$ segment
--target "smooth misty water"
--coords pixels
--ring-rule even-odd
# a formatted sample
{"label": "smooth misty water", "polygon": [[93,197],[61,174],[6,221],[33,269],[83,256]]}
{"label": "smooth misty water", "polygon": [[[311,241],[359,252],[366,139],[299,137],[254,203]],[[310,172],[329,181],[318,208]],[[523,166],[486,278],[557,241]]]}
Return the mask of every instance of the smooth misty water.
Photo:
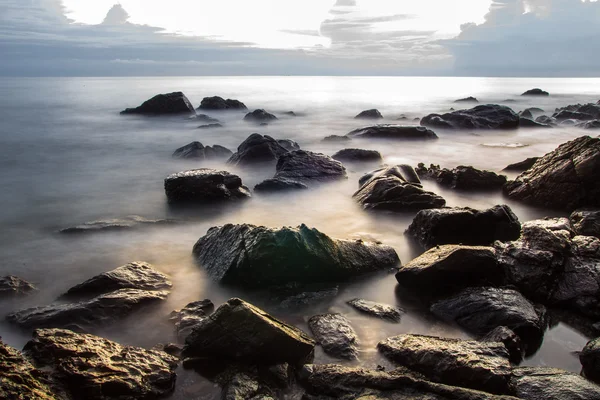
{"label": "smooth misty water", "polygon": [[[219,287],[192,261],[191,246],[211,227],[228,223],[248,223],[276,226],[306,224],[337,238],[371,237],[393,246],[405,263],[419,254],[402,234],[414,216],[364,213],[351,198],[361,176],[375,165],[348,165],[349,180],[320,186],[309,191],[271,196],[255,195],[252,200],[231,207],[199,209],[194,215],[175,214],[167,207],[162,182],[169,173],[205,166],[224,168],[240,175],[249,188],[273,174],[274,169],[235,169],[220,163],[204,163],[171,159],[173,150],[196,139],[206,145],[220,144],[234,150],[252,131],[295,140],[305,149],[331,154],[346,146],[380,150],[388,164],[436,163],[448,168],[463,164],[497,171],[513,162],[544,154],[567,140],[589,133],[572,127],[547,130],[524,129],[507,132],[463,132],[439,133],[439,141],[425,142],[352,141],[350,145],[320,142],[323,137],[333,134],[342,135],[366,123],[352,119],[360,110],[378,108],[390,124],[403,113],[410,119],[459,107],[451,101],[472,95],[484,103],[498,103],[511,98],[517,102],[505,103],[517,111],[536,105],[551,113],[555,107],[599,100],[600,79],[393,78],[315,77],[235,77],[179,78],[130,78],[0,79],[0,255],[0,275],[16,274],[38,285],[40,292],[20,301],[0,303],[0,314],[24,307],[49,303],[68,288],[96,274],[135,260],[145,260],[172,277],[174,288],[166,304],[96,333],[126,344],[146,346],[174,340],[167,313],[192,301],[209,297],[216,305],[233,296],[244,297],[289,322],[307,330],[306,319],[317,312],[335,311],[347,314],[361,338],[361,362],[370,366],[383,362],[374,347],[384,337],[406,332],[468,337],[464,333],[434,321],[401,301],[395,293],[396,282],[393,275],[383,275],[340,286],[338,295],[298,312],[286,312],[268,296]],[[203,97],[215,95],[239,99],[251,109],[263,108],[278,115],[291,110],[304,116],[285,117],[267,127],[252,127],[242,121],[242,113],[209,113],[224,122],[225,129],[196,130],[197,123],[182,118],[149,118],[118,115],[119,110],[139,104],[154,94],[182,90],[196,107]],[[550,329],[539,352],[524,363],[528,365],[548,365],[578,372],[580,367],[574,352],[580,350],[588,339],[562,322]],[[129,216],[193,218],[193,224],[78,236],[56,234],[58,229],[101,218]],[[426,181],[425,186],[445,197],[449,206],[484,208],[501,203],[508,203],[523,221],[558,213],[529,207],[504,199],[500,193],[473,194],[450,191]],[[409,311],[400,324],[389,324],[357,314],[344,302],[356,296],[406,307]],[[213,398],[212,384],[179,368],[179,383],[175,398]],[[1,322],[0,334],[7,343],[20,348],[29,337]],[[552,93],[550,98],[522,98],[519,93],[538,86]],[[481,146],[503,144],[525,143],[521,148]],[[335,361],[318,352],[317,361]]]}

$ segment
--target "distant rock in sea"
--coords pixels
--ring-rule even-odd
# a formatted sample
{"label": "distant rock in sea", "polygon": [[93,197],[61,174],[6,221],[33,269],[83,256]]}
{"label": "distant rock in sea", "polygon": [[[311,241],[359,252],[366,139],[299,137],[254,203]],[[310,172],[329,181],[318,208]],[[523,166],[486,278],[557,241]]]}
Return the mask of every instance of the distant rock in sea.
{"label": "distant rock in sea", "polygon": [[549,96],[549,93],[538,88],[536,88],[528,90],[521,95],[523,96]]}
{"label": "distant rock in sea", "polygon": [[146,101],[141,105],[135,108],[128,108],[121,112],[121,114],[162,115],[185,114],[195,114],[195,110],[186,96],[181,92],[172,92],[174,93],[160,94]]}

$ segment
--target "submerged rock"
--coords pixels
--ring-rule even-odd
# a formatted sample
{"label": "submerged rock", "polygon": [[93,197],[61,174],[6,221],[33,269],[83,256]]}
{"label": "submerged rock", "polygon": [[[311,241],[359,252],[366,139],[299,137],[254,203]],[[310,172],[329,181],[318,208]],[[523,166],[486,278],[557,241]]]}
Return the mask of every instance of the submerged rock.
{"label": "submerged rock", "polygon": [[454,101],[454,103],[479,103],[479,101],[474,97],[470,96],[468,97],[459,99]]}
{"label": "submerged rock", "polygon": [[177,359],[163,352],[122,345],[93,335],[75,333],[69,330],[55,329],[41,329],[35,331],[32,340],[25,345],[24,352],[35,360],[37,366],[50,371],[52,377],[62,384],[74,398],[96,400],[120,399],[124,400],[145,399],[149,400],[168,396],[175,388]]}
{"label": "submerged rock", "polygon": [[322,141],[323,142],[347,142],[352,140],[351,138],[347,136],[331,135],[330,136],[326,136]]}
{"label": "submerged rock", "polygon": [[433,131],[422,126],[387,125],[376,125],[357,129],[347,134],[347,137],[355,138],[370,138],[393,139],[399,139],[403,140],[414,139],[424,140],[437,139],[438,137]]}
{"label": "submerged rock", "polygon": [[362,313],[376,317],[385,320],[392,322],[400,322],[402,314],[405,312],[399,308],[390,305],[379,303],[374,302],[362,299],[357,298],[346,302],[351,306]]}
{"label": "submerged rock", "polygon": [[430,248],[438,245],[449,244],[480,245],[489,245],[498,240],[503,241],[516,240],[520,235],[521,226],[517,217],[507,205],[498,205],[486,210],[477,210],[470,208],[447,208],[423,210],[418,213],[408,228],[406,232],[412,236],[425,248]]}
{"label": "submerged rock", "polygon": [[227,359],[247,362],[253,365],[259,364],[270,365],[287,362],[294,364],[306,361],[313,353],[315,342],[300,330],[276,319],[262,310],[242,300],[234,298],[229,300],[218,308],[214,313],[199,322],[187,338],[183,353],[187,356],[206,357],[220,360]]}
{"label": "submerged rock", "polygon": [[600,182],[597,178],[597,173],[600,169],[600,139],[584,136],[561,145],[555,150],[547,154],[537,161],[533,167],[519,175],[515,180],[507,183],[504,187],[504,191],[509,198],[538,206],[555,209],[572,210],[582,207],[600,207]]}
{"label": "submerged rock", "polygon": [[87,222],[77,226],[61,229],[58,233],[71,234],[94,233],[108,231],[133,229],[145,226],[166,225],[172,225],[182,223],[182,221],[171,219],[149,219],[135,215],[131,215],[123,218],[114,218]]}
{"label": "submerged rock", "polygon": [[554,126],[558,124],[558,122],[555,118],[544,115],[543,115],[536,118],[535,121],[536,122],[543,124],[550,125]]}
{"label": "submerged rock", "polygon": [[549,93],[538,88],[536,88],[528,90],[521,95],[523,96],[549,96]]}
{"label": "submerged rock", "polygon": [[30,283],[18,277],[10,275],[0,277],[0,299],[18,297],[29,294],[37,289]]}
{"label": "submerged rock", "polygon": [[234,99],[224,99],[218,96],[211,97],[204,97],[198,109],[201,110],[248,110],[244,103]]}
{"label": "submerged rock", "polygon": [[416,169],[418,174],[421,179],[432,179],[441,185],[460,190],[488,190],[499,189],[503,187],[507,180],[506,176],[497,174],[491,171],[479,170],[471,166],[459,166],[451,170],[431,164],[428,169],[421,162]]}
{"label": "submerged rock", "polygon": [[588,236],[592,236],[600,238],[600,209],[585,209],[581,210],[577,210],[570,215],[570,222],[574,232],[578,235]]}
{"label": "submerged rock", "polygon": [[198,126],[197,129],[207,129],[222,128],[223,126],[222,124],[218,123],[212,123],[210,124],[206,124]]}
{"label": "submerged rock", "polygon": [[303,189],[308,189],[308,186],[300,182],[295,181],[286,179],[278,178],[272,178],[265,180],[254,187],[254,191],[259,192],[278,192],[294,190]]}
{"label": "submerged rock", "polygon": [[368,182],[376,178],[381,177],[395,176],[408,183],[414,184],[420,187],[421,182],[416,172],[413,167],[405,164],[402,164],[394,166],[385,166],[370,172],[362,176],[359,180],[359,188],[363,186]]}
{"label": "submerged rock", "polygon": [[190,158],[205,160],[227,158],[233,154],[230,150],[220,145],[208,146],[203,146],[201,142],[194,141],[183,147],[176,149],[172,156],[173,158],[192,159]]}
{"label": "submerged rock", "polygon": [[178,338],[183,339],[189,335],[194,327],[214,311],[214,305],[211,300],[206,299],[204,300],[198,301],[187,304],[183,309],[173,311],[170,315],[170,321],[174,322]]}
{"label": "submerged rock", "polygon": [[504,344],[510,355],[510,359],[511,363],[518,364],[523,360],[525,349],[519,336],[512,330],[504,326],[501,326],[494,329],[481,339],[482,342],[499,342]]}
{"label": "submerged rock", "polygon": [[195,114],[195,110],[186,96],[181,92],[172,92],[174,93],[160,94],[148,100],[138,107],[134,108],[128,108],[121,112],[121,114],[132,114],[155,115],[159,115],[180,114],[184,113],[189,114]]}
{"label": "submerged rock", "polygon": [[308,324],[318,344],[322,347],[326,354],[339,358],[353,360],[358,358],[358,338],[348,319],[340,314],[323,314],[314,316],[309,319]]}
{"label": "submerged rock", "polygon": [[344,162],[381,162],[382,158],[381,154],[375,150],[353,149],[344,149],[339,151],[332,156],[333,159]]}
{"label": "submerged rock", "polygon": [[532,157],[524,160],[523,161],[511,164],[504,168],[502,171],[507,171],[522,172],[527,170],[531,168],[540,158],[541,157]]}
{"label": "submerged rock", "polygon": [[519,116],[511,109],[505,106],[497,105],[480,105],[468,110],[463,110],[455,111],[441,115],[437,114],[431,114],[426,116],[421,119],[421,125],[432,128],[451,129],[516,129],[519,125]]}
{"label": "submerged rock", "polygon": [[519,127],[524,128],[551,128],[554,127],[550,124],[541,123],[528,118],[522,118],[522,116],[519,120]]}
{"label": "submerged rock", "polygon": [[564,399],[575,400],[579,400],[600,399],[600,387],[576,374],[562,370],[553,368],[520,367],[513,369],[513,377],[510,381],[514,388],[515,394],[518,398],[526,400],[560,400]]}
{"label": "submerged rock", "polygon": [[582,123],[578,124],[577,126],[584,129],[600,129],[600,119],[594,119],[596,120],[589,121]]}
{"label": "submerged rock", "polygon": [[267,112],[263,109],[257,109],[245,115],[244,120],[248,122],[259,123],[257,124],[266,123],[279,119],[276,116]]}
{"label": "submerged rock", "polygon": [[276,167],[275,179],[286,179],[303,182],[310,181],[327,181],[347,178],[346,170],[343,164],[323,154],[301,150],[297,150],[281,155],[279,158]]}
{"label": "submerged rock", "polygon": [[265,135],[264,136],[257,133],[252,133],[245,141],[241,143],[236,152],[227,162],[229,164],[242,166],[260,163],[275,163],[280,156],[288,152],[288,149],[284,148],[278,141],[269,136]]}
{"label": "submerged rock", "polygon": [[221,122],[217,119],[209,116],[205,114],[197,114],[190,117],[189,118],[190,120],[194,120],[202,122],[211,123],[217,123]]}
{"label": "submerged rock", "polygon": [[469,388],[499,394],[505,394],[510,393],[511,368],[508,351],[502,343],[491,343],[408,334],[389,338],[379,343],[377,347],[381,353],[395,363],[421,373],[433,381],[451,385]]}
{"label": "submerged rock", "polygon": [[397,254],[391,247],[369,242],[333,239],[315,229],[311,229],[304,225],[294,228],[287,227],[276,229],[251,225],[228,225],[211,228],[194,246],[193,253],[200,265],[204,267],[212,278],[224,284],[261,288],[292,283],[334,282],[347,279],[359,275],[394,267],[399,261]]}
{"label": "submerged rock", "polygon": [[357,116],[356,114],[355,119],[382,119],[383,117],[380,112],[376,109],[371,109],[360,112]]}
{"label": "submerged rock", "polygon": [[168,176],[165,180],[164,184],[167,197],[170,203],[184,203],[197,202],[201,203],[221,201],[245,199],[251,197],[249,189],[243,185],[240,177],[225,171],[219,171],[212,169],[203,168],[176,173]]}

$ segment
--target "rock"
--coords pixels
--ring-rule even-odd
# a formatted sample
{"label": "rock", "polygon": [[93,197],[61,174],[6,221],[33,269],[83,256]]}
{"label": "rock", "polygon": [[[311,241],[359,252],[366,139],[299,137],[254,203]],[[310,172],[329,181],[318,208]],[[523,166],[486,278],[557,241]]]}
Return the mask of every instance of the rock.
{"label": "rock", "polygon": [[333,159],[344,162],[381,162],[382,158],[381,154],[375,150],[353,149],[344,149],[339,151],[332,156]]}
{"label": "rock", "polygon": [[380,112],[376,109],[371,109],[360,112],[356,117],[355,115],[355,119],[382,119],[383,117]]}
{"label": "rock", "polygon": [[406,181],[396,176],[382,176],[371,179],[360,188],[352,197],[365,209],[370,210],[384,210],[401,212],[443,207],[445,204],[445,200],[433,192],[425,191],[421,186]]}
{"label": "rock", "polygon": [[438,136],[431,130],[422,126],[386,125],[378,125],[357,129],[347,134],[348,137],[355,138],[369,138],[392,139],[398,139],[403,140],[414,139],[423,140],[438,139]]}
{"label": "rock", "polygon": [[588,236],[592,236],[600,238],[600,209],[583,209],[574,211],[570,216],[570,222],[572,227],[574,231],[577,235]]}
{"label": "rock", "polygon": [[543,115],[536,118],[535,121],[536,122],[543,124],[550,125],[557,125],[558,121],[554,118]]}
{"label": "rock", "polygon": [[394,166],[385,166],[370,172],[362,176],[359,180],[359,188],[363,186],[368,182],[376,178],[380,177],[384,177],[395,176],[408,183],[413,184],[417,186],[421,186],[421,182],[416,172],[413,167],[405,164],[402,164]]}
{"label": "rock", "polygon": [[600,129],[600,119],[596,119],[589,121],[578,124],[577,127],[579,127],[585,129]]}
{"label": "rock", "polygon": [[197,114],[195,115],[190,117],[189,119],[209,123],[218,123],[221,122],[217,119],[209,116],[205,114]]}
{"label": "rock", "polygon": [[257,109],[245,115],[244,120],[248,122],[256,123],[260,124],[261,123],[267,123],[278,119],[276,116],[267,112],[263,109]]}
{"label": "rock", "polygon": [[160,94],[148,100],[138,107],[134,108],[128,108],[121,112],[121,114],[159,115],[186,114],[195,114],[195,110],[185,95],[181,92],[172,92],[174,93]]}
{"label": "rock", "polygon": [[536,88],[528,90],[521,95],[523,96],[549,96],[549,93],[538,88]]}
{"label": "rock", "polygon": [[60,396],[54,383],[50,378],[47,373],[34,367],[19,351],[8,346],[0,341],[0,381],[0,398],[5,399],[57,400],[58,399],[66,399],[66,396]]}
{"label": "rock", "polygon": [[505,167],[502,171],[509,171],[522,172],[526,170],[531,168],[540,158],[541,157],[533,157],[523,160],[523,161],[508,165],[509,166]]}
{"label": "rock", "polygon": [[286,111],[288,112],[285,112],[282,114],[293,117],[299,116],[293,111]]}
{"label": "rock", "polygon": [[[504,188],[505,194],[513,200],[519,200],[533,205],[555,209],[572,210],[583,207],[600,207],[600,182],[597,178],[597,172],[600,168],[600,139],[583,136],[560,146],[537,161],[533,167],[519,175],[514,181],[507,182]],[[570,196],[564,196],[567,192]]]}
{"label": "rock", "polygon": [[348,319],[340,314],[323,314],[314,316],[309,319],[308,324],[318,344],[321,345],[326,354],[339,358],[353,360],[358,358],[358,338]]}
{"label": "rock", "polygon": [[471,333],[482,336],[500,326],[504,326],[514,331],[526,344],[530,343],[536,345],[541,341],[545,328],[544,323],[531,303],[517,291],[510,289],[503,289],[487,287],[469,288],[455,295],[433,304],[430,309],[433,314],[447,322],[454,322]]}
{"label": "rock", "polygon": [[351,141],[351,138],[347,136],[331,135],[330,136],[326,136],[322,141],[323,142],[346,142]]}
{"label": "rock", "polygon": [[397,254],[391,247],[369,242],[333,239],[315,229],[311,229],[304,225],[294,228],[287,227],[275,229],[245,224],[241,225],[228,225],[211,228],[194,246],[193,253],[200,265],[204,267],[213,279],[225,284],[249,287],[264,288],[292,283],[335,282],[360,275],[394,267],[399,261]]}
{"label": "rock", "polygon": [[347,178],[346,170],[343,164],[323,154],[301,150],[298,150],[281,155],[277,162],[276,169],[275,179],[286,179],[303,182],[310,181],[327,181]]}
{"label": "rock", "polygon": [[247,107],[241,102],[237,100],[233,99],[228,99],[226,100],[221,97],[217,96],[211,97],[204,97],[198,109],[201,110],[247,110]]}
{"label": "rock", "polygon": [[122,346],[117,343],[95,336],[59,329],[42,329],[34,331],[32,340],[25,345],[24,352],[33,359],[39,367],[49,370],[52,376],[64,386],[74,398],[96,400],[120,399],[124,400],[143,399],[154,399],[167,396],[175,389],[177,359],[163,352],[128,346]]}
{"label": "rock", "polygon": [[284,148],[289,151],[301,150],[300,149],[300,145],[296,142],[292,140],[288,139],[280,139],[276,141]]}
{"label": "rock", "polygon": [[137,261],[127,264],[110,271],[102,273],[88,280],[69,289],[61,298],[88,298],[122,289],[157,290],[163,290],[172,288],[172,284],[166,275],[156,270],[149,263]]}
{"label": "rock", "polygon": [[501,326],[494,329],[481,339],[482,342],[499,342],[504,344],[510,355],[510,361],[514,364],[519,364],[523,360],[524,354],[524,348],[519,336],[515,334],[512,330],[504,326]]}
{"label": "rock", "polygon": [[497,394],[506,394],[510,392],[511,366],[509,360],[509,354],[503,343],[489,343],[474,341],[407,334],[386,339],[378,344],[378,350],[393,362],[423,374],[431,380],[445,384],[479,390]]}
{"label": "rock", "polygon": [[240,177],[225,171],[219,171],[212,169],[203,168],[176,173],[168,176],[165,180],[164,184],[167,197],[170,203],[185,203],[192,202],[203,203],[220,201],[245,199],[251,197],[249,189],[243,185]]}
{"label": "rock", "polygon": [[517,240],[520,235],[521,226],[517,217],[507,205],[498,205],[486,210],[477,210],[470,208],[447,208],[423,210],[416,215],[406,232],[418,240],[420,245],[427,249],[438,245],[449,244],[480,245],[489,245],[497,240],[504,241]]}
{"label": "rock", "polygon": [[37,289],[30,283],[18,277],[10,275],[0,277],[0,299],[11,298],[23,296],[29,294]]}
{"label": "rock", "polygon": [[294,190],[303,189],[308,189],[308,186],[300,182],[295,181],[286,179],[274,178],[265,180],[258,184],[254,187],[254,191],[259,192],[278,192]]}
{"label": "rock", "polygon": [[328,302],[335,298],[339,293],[338,287],[327,283],[325,284],[309,285],[307,288],[306,285],[302,285],[302,289],[299,293],[297,289],[288,292],[278,293],[271,299],[273,302],[278,304],[278,309],[288,312],[291,310],[304,310],[308,308],[314,308],[317,304]]}
{"label": "rock", "polygon": [[530,112],[529,108],[518,113],[520,117],[520,119],[528,119],[532,120],[533,119],[533,115],[531,111]]}
{"label": "rock", "polygon": [[36,307],[17,311],[7,315],[6,320],[25,329],[46,328],[66,328],[80,330],[85,330],[97,327],[104,327],[111,323],[123,318],[144,307],[155,304],[166,299],[168,291],[151,291],[135,289],[121,289],[110,293],[101,295],[85,301],[64,304],[56,303],[42,307]]}
{"label": "rock", "polygon": [[205,129],[222,128],[223,126],[223,125],[219,123],[212,123],[210,124],[206,124],[198,126],[197,129]]}
{"label": "rock", "polygon": [[207,299],[198,301],[187,304],[182,310],[174,310],[170,315],[170,321],[174,322],[178,338],[181,339],[185,339],[191,332],[194,326],[204,319],[214,311],[214,305],[210,300]]}
{"label": "rock", "polygon": [[479,103],[479,102],[475,97],[469,96],[470,97],[459,99],[454,101],[454,103]]}
{"label": "rock", "polygon": [[357,298],[346,302],[351,306],[362,313],[376,317],[391,322],[400,322],[402,314],[405,312],[402,309],[389,305],[370,301],[362,299]]}
{"label": "rock", "polygon": [[562,110],[562,111],[555,113],[552,117],[559,121],[569,120],[582,121],[588,121],[596,119],[593,115],[586,113],[574,111]]}
{"label": "rock", "polygon": [[479,170],[471,166],[459,166],[451,170],[431,164],[428,169],[421,162],[416,169],[416,171],[421,179],[434,179],[441,185],[460,190],[486,190],[499,189],[505,184],[507,180],[506,176],[497,174],[491,171]]}
{"label": "rock", "polygon": [[275,163],[281,155],[288,153],[288,150],[270,136],[253,133],[238,147],[237,152],[232,155],[227,162],[229,164],[241,166],[254,164],[269,163]]}
{"label": "rock", "polygon": [[230,150],[220,145],[208,146],[205,147],[202,143],[195,141],[178,149],[173,153],[172,157],[176,158],[189,159],[191,158],[196,159],[208,160],[213,159],[228,158],[233,154]]}
{"label": "rock", "polygon": [[443,245],[431,249],[400,268],[395,277],[400,285],[421,295],[434,297],[458,291],[468,287],[486,284],[500,284],[504,281],[503,271],[497,264],[494,249],[490,247],[482,247],[451,245]]}
{"label": "rock", "polygon": [[532,115],[539,114],[543,114],[545,111],[543,109],[536,107],[531,107],[526,109],[522,112],[528,112],[532,114]]}
{"label": "rock", "polygon": [[585,377],[597,383],[600,383],[600,338],[596,338],[588,342],[579,355],[580,361],[583,367],[583,373]]}
{"label": "rock", "polygon": [[272,365],[287,362],[294,364],[306,361],[313,353],[315,342],[300,330],[280,321],[258,308],[239,299],[234,298],[229,300],[218,308],[215,312],[195,326],[191,334],[187,338],[183,353],[187,356],[193,356],[213,358],[218,360],[229,359],[247,362],[253,365],[260,364]]}
{"label": "rock", "polygon": [[225,386],[223,389],[221,398],[224,400],[241,400],[252,399],[254,395],[256,395],[259,389],[259,383],[252,377],[244,373],[237,373]]}
{"label": "rock", "polygon": [[421,119],[421,125],[432,128],[453,129],[514,129],[519,127],[519,116],[511,109],[505,106],[497,105],[481,105],[468,110],[463,110],[455,111],[441,115],[437,114],[431,114],[426,116]]}
{"label": "rock", "polygon": [[559,125],[562,126],[574,126],[578,125],[578,120],[572,119],[568,119],[561,121]]}
{"label": "rock", "polygon": [[600,387],[590,382],[576,374],[562,370],[551,368],[520,367],[513,369],[513,376],[511,383],[514,388],[515,394],[518,398],[526,400],[560,400],[564,399],[575,400],[581,400],[596,399],[600,398]]}
{"label": "rock", "polygon": [[61,229],[58,233],[70,234],[94,233],[108,231],[134,229],[146,226],[169,225],[174,225],[183,222],[172,219],[149,219],[135,215],[131,215],[123,218],[114,218],[87,222],[77,226]]}
{"label": "rock", "polygon": [[553,126],[549,124],[545,124],[534,121],[532,119],[524,118],[520,118],[519,121],[519,126],[522,128],[552,128]]}

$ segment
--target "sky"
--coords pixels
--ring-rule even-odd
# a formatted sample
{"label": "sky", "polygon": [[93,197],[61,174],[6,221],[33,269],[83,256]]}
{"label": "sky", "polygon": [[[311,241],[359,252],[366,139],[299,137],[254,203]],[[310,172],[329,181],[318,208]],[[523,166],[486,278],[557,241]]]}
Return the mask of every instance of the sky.
{"label": "sky", "polygon": [[600,76],[600,2],[590,0],[234,0],[207,1],[203,0],[119,0],[0,0],[0,76],[116,76],[139,75],[445,75],[468,76]]}

